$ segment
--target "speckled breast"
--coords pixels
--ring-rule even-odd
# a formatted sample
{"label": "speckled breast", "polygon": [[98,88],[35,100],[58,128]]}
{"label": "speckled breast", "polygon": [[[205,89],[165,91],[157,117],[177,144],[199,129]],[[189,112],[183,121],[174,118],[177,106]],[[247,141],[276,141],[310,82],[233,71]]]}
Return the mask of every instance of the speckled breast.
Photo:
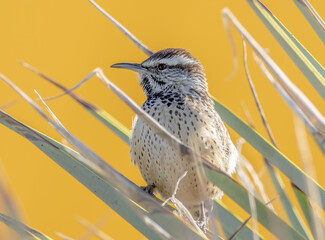
{"label": "speckled breast", "polygon": [[[234,151],[234,147],[230,139],[226,129],[217,113],[207,105],[182,97],[176,93],[162,97],[153,99],[149,99],[143,104],[142,108],[154,118],[172,134],[204,157],[216,166],[229,173],[233,172],[235,164],[230,161],[229,156]],[[170,146],[140,119],[136,118],[133,125],[130,156],[133,162],[138,164],[140,171],[147,184],[154,184],[157,190],[163,198],[170,197],[174,191],[176,183],[180,176],[186,171],[188,172],[186,176],[180,183],[176,197],[185,203],[197,203],[209,198],[222,196],[222,192],[210,182],[203,177],[199,175],[198,171],[186,157],[182,157],[177,149]]]}

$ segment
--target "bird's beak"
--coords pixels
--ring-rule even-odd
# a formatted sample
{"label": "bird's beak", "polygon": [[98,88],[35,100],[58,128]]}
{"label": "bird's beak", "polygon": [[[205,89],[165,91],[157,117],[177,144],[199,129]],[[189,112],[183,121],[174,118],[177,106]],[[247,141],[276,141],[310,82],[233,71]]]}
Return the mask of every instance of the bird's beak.
{"label": "bird's beak", "polygon": [[142,72],[146,70],[145,68],[140,65],[142,64],[132,63],[117,63],[110,66],[113,68],[119,68],[131,70],[137,72]]}

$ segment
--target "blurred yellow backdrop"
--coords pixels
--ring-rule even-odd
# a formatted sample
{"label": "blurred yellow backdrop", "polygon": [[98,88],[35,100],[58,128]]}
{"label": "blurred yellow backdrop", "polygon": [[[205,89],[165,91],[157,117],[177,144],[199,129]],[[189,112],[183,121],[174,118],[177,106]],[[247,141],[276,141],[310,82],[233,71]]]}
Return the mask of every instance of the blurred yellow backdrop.
{"label": "blurred yellow backdrop", "polygon": [[[32,89],[37,89],[43,97],[57,94],[61,92],[18,64],[17,60],[26,61],[66,86],[72,86],[81,80],[97,66],[102,67],[109,78],[128,94],[140,105],[145,99],[134,73],[108,68],[111,64],[119,62],[141,62],[147,57],[128,40],[86,0],[80,1],[2,0],[0,6],[0,72],[7,76],[30,95],[36,97]],[[250,111],[259,132],[266,137],[243,71],[240,36],[233,31],[239,51],[239,68],[234,78],[230,80],[225,80],[232,68],[232,60],[231,49],[221,20],[221,9],[228,6],[238,18],[264,48],[269,48],[271,56],[323,113],[325,105],[323,101],[277,43],[245,1],[208,0],[204,1],[182,0],[170,0],[162,1],[102,0],[97,2],[154,51],[169,47],[178,47],[185,48],[201,61],[206,70],[210,92],[244,120],[244,115],[239,102],[244,101]],[[108,220],[102,229],[115,239],[143,239],[144,237],[98,199],[82,185],[26,140],[4,127],[0,125],[0,160],[6,173],[12,195],[17,201],[26,223],[56,239],[56,231],[75,238],[83,234],[84,229],[75,218],[82,217],[93,223],[108,214]],[[145,184],[136,168],[130,163],[128,146],[68,97],[63,97],[48,104],[67,128],[95,151],[117,170],[140,186]],[[267,117],[281,150],[297,164],[301,166],[300,158],[297,148],[293,125],[293,114],[277,93],[262,75],[248,51],[248,64]],[[266,5],[308,49],[321,63],[325,64],[325,53],[324,46],[292,1],[264,0]],[[116,97],[94,78],[76,92],[106,110],[130,129],[134,114]],[[17,103],[5,111],[19,120],[61,142],[61,137],[5,84],[1,83],[0,105],[18,98]],[[309,137],[318,180],[325,187],[325,160],[313,140]],[[259,172],[263,166],[263,162],[259,154],[247,144],[243,149],[244,154]],[[276,194],[266,173],[261,176],[271,200]],[[309,0],[321,16],[325,17],[325,1]],[[225,198],[224,202],[242,217],[248,217],[233,202]],[[274,206],[283,216],[279,201],[275,201]],[[232,140],[236,140],[240,137],[231,130]],[[5,234],[5,228],[0,222],[0,234]],[[287,186],[288,193],[292,196],[291,188]],[[0,212],[4,211],[0,205]]]}

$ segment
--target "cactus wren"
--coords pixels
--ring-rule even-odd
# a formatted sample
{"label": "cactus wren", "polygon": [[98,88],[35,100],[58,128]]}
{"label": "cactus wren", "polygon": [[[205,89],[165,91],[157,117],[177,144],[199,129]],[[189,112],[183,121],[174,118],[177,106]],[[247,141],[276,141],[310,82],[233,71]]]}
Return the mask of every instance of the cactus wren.
{"label": "cactus wren", "polygon": [[[147,98],[141,108],[161,124],[168,131],[217,167],[229,174],[234,172],[237,160],[237,151],[230,138],[228,132],[218,114],[214,109],[214,105],[208,93],[208,88],[202,65],[190,53],[183,49],[169,48],[156,52],[140,64],[126,63],[113,64],[112,67],[132,70],[138,73],[140,83]],[[133,124],[130,156],[133,162],[138,165],[141,173],[146,183],[164,198],[172,197],[178,178],[187,171],[187,176],[181,181],[177,190],[176,198],[181,201],[190,212],[196,221],[202,220],[205,211],[202,205],[207,200],[222,197],[223,192],[206,179],[199,179],[197,169],[190,164],[188,159],[184,158],[161,138],[147,125],[140,119],[136,117]]]}

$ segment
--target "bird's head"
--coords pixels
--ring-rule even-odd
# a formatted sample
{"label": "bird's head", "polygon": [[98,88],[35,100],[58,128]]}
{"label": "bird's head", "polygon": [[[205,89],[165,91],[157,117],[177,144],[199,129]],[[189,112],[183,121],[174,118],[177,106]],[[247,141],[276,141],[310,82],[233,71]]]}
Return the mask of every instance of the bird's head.
{"label": "bird's head", "polygon": [[164,92],[176,91],[182,94],[191,96],[198,95],[206,96],[208,93],[207,85],[202,65],[190,53],[183,49],[175,48],[169,48],[156,52],[140,64],[134,63],[118,63],[110,66],[114,68],[120,68],[132,70],[138,73],[141,85],[147,97]]}

